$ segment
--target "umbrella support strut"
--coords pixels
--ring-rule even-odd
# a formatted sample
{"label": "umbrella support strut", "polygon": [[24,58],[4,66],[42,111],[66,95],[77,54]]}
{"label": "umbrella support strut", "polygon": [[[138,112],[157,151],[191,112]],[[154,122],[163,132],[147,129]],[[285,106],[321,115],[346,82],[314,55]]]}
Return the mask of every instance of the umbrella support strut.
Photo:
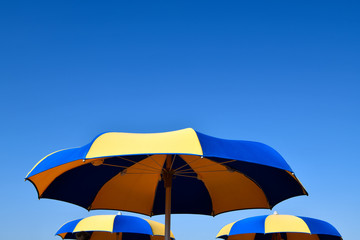
{"label": "umbrella support strut", "polygon": [[171,169],[172,163],[172,157],[171,155],[167,155],[166,160],[166,170],[165,168],[163,172],[163,176],[165,191],[165,240],[170,240],[170,234],[171,216],[171,191],[172,183],[173,173]]}

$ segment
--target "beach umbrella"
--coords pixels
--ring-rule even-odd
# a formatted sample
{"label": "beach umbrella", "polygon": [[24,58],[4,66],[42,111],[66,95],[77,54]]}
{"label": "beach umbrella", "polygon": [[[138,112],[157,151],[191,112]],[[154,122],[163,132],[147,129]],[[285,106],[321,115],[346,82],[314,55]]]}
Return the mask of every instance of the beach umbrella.
{"label": "beach umbrella", "polygon": [[[150,220],[132,216],[116,215],[96,215],[71,221],[66,223],[57,231],[56,235],[60,236],[63,239],[77,239],[77,236],[81,235],[88,235],[89,240],[105,240],[103,239],[112,240],[159,240],[164,239],[165,229],[163,224]],[[170,237],[174,239],[172,232]]]}
{"label": "beach umbrella", "polygon": [[271,208],[276,204],[284,200],[295,196],[306,195],[306,191],[284,159],[272,148],[264,144],[256,142],[235,140],[226,140],[213,137],[200,133],[189,128],[177,131],[161,133],[149,133],[143,134],[133,133],[110,132],[101,134],[88,144],[82,147],[62,150],[50,154],[37,163],[25,178],[32,182],[38,193],[38,197],[61,200],[81,206],[89,210],[96,209],[106,209],[121,210],[140,213],[151,216],[165,213],[165,235],[168,240],[170,231],[170,213],[187,213],[213,215],[234,210],[258,208]]}
{"label": "beach umbrella", "polygon": [[339,232],[330,224],[324,221],[312,218],[287,215],[281,215],[276,214],[272,215],[268,215],[252,217],[244,219],[228,224],[221,229],[216,237],[228,240],[341,240],[342,238]]}

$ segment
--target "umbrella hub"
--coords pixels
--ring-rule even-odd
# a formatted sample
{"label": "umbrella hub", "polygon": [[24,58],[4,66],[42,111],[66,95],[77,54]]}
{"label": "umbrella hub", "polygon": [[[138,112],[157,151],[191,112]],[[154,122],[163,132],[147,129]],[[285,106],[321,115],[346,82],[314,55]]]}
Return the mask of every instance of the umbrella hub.
{"label": "umbrella hub", "polygon": [[170,155],[167,155],[166,158],[165,162],[165,166],[162,170],[162,180],[163,178],[165,188],[167,188],[171,189],[172,184],[172,180],[175,173],[175,171],[172,167],[174,160],[175,154],[174,156]]}
{"label": "umbrella hub", "polygon": [[163,178],[165,188],[167,187],[171,187],[172,183],[172,181],[175,171],[171,169],[170,170],[166,169],[163,169],[161,174],[162,176],[162,180]]}

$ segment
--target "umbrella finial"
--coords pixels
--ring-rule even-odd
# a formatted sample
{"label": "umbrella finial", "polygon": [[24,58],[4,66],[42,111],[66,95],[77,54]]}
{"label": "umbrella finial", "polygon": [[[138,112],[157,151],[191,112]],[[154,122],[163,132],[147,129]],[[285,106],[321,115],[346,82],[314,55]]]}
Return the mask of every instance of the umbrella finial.
{"label": "umbrella finial", "polygon": [[122,215],[122,212],[120,211],[116,214],[118,215]]}
{"label": "umbrella finial", "polygon": [[274,211],[273,215],[278,215],[278,212],[276,211]]}

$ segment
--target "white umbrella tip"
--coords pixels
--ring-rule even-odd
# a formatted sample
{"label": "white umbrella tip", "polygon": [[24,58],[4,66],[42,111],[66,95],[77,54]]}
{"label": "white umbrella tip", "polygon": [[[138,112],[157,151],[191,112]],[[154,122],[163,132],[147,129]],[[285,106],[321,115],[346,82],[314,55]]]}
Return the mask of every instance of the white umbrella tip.
{"label": "white umbrella tip", "polygon": [[275,215],[278,215],[278,212],[276,211],[275,210],[273,214]]}
{"label": "white umbrella tip", "polygon": [[116,214],[118,215],[122,215],[122,212],[120,211]]}

